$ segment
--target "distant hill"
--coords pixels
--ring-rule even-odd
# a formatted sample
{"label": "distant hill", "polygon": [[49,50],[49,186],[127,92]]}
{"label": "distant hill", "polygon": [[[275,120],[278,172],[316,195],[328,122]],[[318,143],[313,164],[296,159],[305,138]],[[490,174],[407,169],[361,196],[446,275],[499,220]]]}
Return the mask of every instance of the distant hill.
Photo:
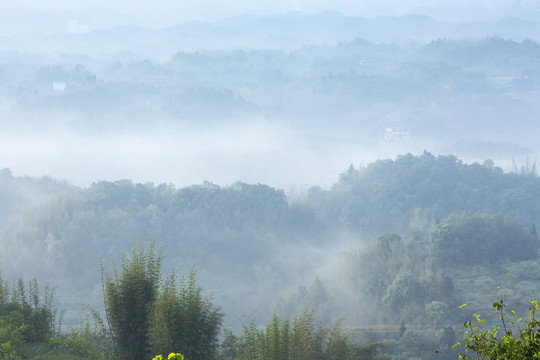
{"label": "distant hill", "polygon": [[[422,156],[405,155],[393,160],[380,160],[360,169],[352,167],[341,175],[340,181],[328,190],[313,188],[306,197],[291,203],[282,191],[263,185],[236,184],[228,187],[220,187],[210,183],[177,189],[171,185],[135,184],[128,180],[113,182],[99,182],[86,189],[72,189],[67,192],[53,194],[45,203],[19,202],[19,206],[25,205],[24,211],[13,211],[10,221],[1,228],[0,241],[3,250],[0,256],[3,271],[10,276],[20,275],[57,285],[59,295],[65,306],[73,310],[79,302],[100,303],[99,264],[101,258],[107,267],[124,252],[128,252],[134,242],[156,240],[158,246],[164,250],[166,269],[188,270],[195,263],[204,287],[214,292],[232,321],[246,315],[264,319],[282,291],[305,283],[317,273],[324,274],[322,267],[354,239],[354,243],[365,242],[378,234],[389,232],[404,233],[411,225],[426,229],[453,213],[471,212],[513,217],[527,229],[540,221],[540,179],[532,172],[523,174],[505,173],[491,162],[467,164],[452,156],[435,156],[425,152]],[[11,196],[20,198],[36,187],[31,180],[11,189]],[[37,193],[44,193],[48,185],[41,181],[42,189]],[[4,193],[10,187],[4,182],[0,190]]]}
{"label": "distant hill", "polygon": [[[30,52],[81,53],[94,56],[131,53],[141,58],[164,58],[177,51],[203,51],[236,48],[258,49],[263,48],[290,50],[312,45],[327,45],[360,37],[376,43],[392,43],[405,44],[413,42],[426,43],[440,38],[462,39],[467,38],[478,39],[495,36],[520,41],[527,39],[540,41],[539,23],[512,18],[506,18],[493,22],[461,22],[439,21],[424,15],[409,15],[398,17],[383,16],[372,18],[346,16],[336,12],[307,13],[297,12],[259,16],[237,16],[214,22],[186,22],[171,27],[155,30],[137,26],[104,26],[112,15],[105,9],[93,8],[89,13],[79,16],[75,14],[53,14],[48,16],[41,11],[26,12],[18,8],[12,11],[20,12],[18,19],[28,23],[26,29],[18,28],[19,33],[24,34],[24,42],[20,41],[20,35],[0,36],[0,43],[4,50]],[[68,23],[60,21],[67,16],[84,19],[89,24],[95,23],[88,32],[73,32],[68,34]],[[36,33],[32,22],[36,22],[49,31]],[[10,23],[9,13],[4,13],[0,18]]]}
{"label": "distant hill", "polygon": [[35,178],[14,176],[12,172],[9,168],[2,168],[0,172],[0,228],[4,227],[11,217],[15,217],[25,210],[50,199],[59,196],[63,193],[73,191],[74,187],[65,182],[56,180],[49,177]]}
{"label": "distant hill", "polygon": [[426,152],[419,156],[409,154],[401,156],[394,160],[380,160],[356,170],[352,165],[347,172],[341,174],[340,181],[329,190],[312,189],[309,199],[311,205],[318,213],[320,218],[330,222],[343,224],[360,232],[382,233],[386,231],[399,232],[405,231],[412,221],[428,221],[441,220],[453,213],[470,212],[510,216],[518,220],[524,225],[529,227],[540,222],[540,179],[536,176],[534,163],[520,175],[516,173],[505,173],[489,160],[483,163],[466,164],[454,156],[436,156]]}

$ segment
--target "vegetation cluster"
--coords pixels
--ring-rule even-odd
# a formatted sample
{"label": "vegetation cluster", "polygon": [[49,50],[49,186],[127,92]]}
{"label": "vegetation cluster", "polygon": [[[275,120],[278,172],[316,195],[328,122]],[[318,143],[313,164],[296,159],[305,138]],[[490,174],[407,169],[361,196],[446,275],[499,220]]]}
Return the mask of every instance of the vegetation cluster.
{"label": "vegetation cluster", "polygon": [[[130,181],[100,182],[84,189],[17,177],[4,169],[1,179],[15,191],[6,198],[7,209],[25,208],[8,214],[0,234],[3,248],[11,255],[0,254],[4,273],[37,279],[41,283],[63,283],[57,290],[61,304],[70,305],[70,299],[87,299],[97,312],[108,314],[101,325],[84,320],[78,332],[58,334],[53,325],[45,339],[32,340],[30,323],[39,322],[40,304],[48,304],[44,323],[54,318],[50,301],[36,301],[37,282],[22,293],[23,286],[4,285],[3,302],[20,314],[2,315],[11,338],[3,342],[6,350],[24,357],[45,340],[47,351],[79,351],[94,359],[105,354],[146,358],[178,350],[188,358],[226,358],[267,359],[280,347],[295,355],[310,350],[312,357],[331,357],[331,352],[352,358],[371,347],[374,356],[403,360],[411,358],[428,359],[436,348],[440,359],[456,357],[458,350],[451,346],[459,340],[461,317],[458,306],[465,302],[474,313],[490,313],[485,301],[498,285],[509,291],[518,312],[527,309],[540,279],[536,224],[540,206],[538,198],[530,195],[540,192],[540,182],[534,172],[505,173],[488,160],[483,164],[466,164],[452,156],[435,156],[426,152],[418,156],[405,155],[393,160],[382,160],[358,169],[351,166],[331,189],[312,188],[305,197],[292,200],[282,191],[263,185],[235,184],[224,188],[210,183],[177,189],[171,185],[135,184]],[[141,236],[144,241],[154,237],[167,256],[137,248],[117,266],[102,262],[101,274],[91,271],[101,259],[120,258],[123,250]],[[337,259],[334,272],[319,271],[328,263],[315,251],[311,260],[303,262],[311,248],[333,249],[345,238],[355,240]],[[25,199],[16,192],[29,184],[46,184],[35,202]],[[199,281],[215,293],[215,297],[205,297],[191,270],[196,263]],[[62,317],[67,324],[76,325],[80,312],[71,308]],[[174,275],[162,278],[162,268],[188,274],[178,281]],[[188,335],[192,332],[209,334],[202,347],[193,345],[200,336]],[[301,337],[307,339],[303,349],[293,347]],[[247,322],[239,318],[247,313],[253,318]],[[313,305],[318,312],[306,312]],[[266,327],[259,327],[271,317]]]}
{"label": "vegetation cluster", "polygon": [[[468,330],[465,332],[464,345],[465,350],[459,353],[459,358],[464,360],[477,358],[484,359],[502,360],[519,359],[536,359],[540,358],[540,337],[539,330],[540,324],[536,317],[538,309],[538,301],[530,301],[530,307],[526,318],[519,318],[514,309],[505,313],[506,302],[506,298],[502,297],[499,301],[492,303],[495,309],[495,313],[499,314],[500,325],[493,325],[491,330],[481,328],[487,321],[477,314],[473,314],[474,320],[469,320],[465,322],[464,327]],[[456,343],[453,347],[461,347],[462,343]],[[474,357],[469,356],[473,353]],[[460,307],[465,307],[465,304]]]}
{"label": "vegetation cluster", "polygon": [[[538,115],[534,95],[540,87],[538,64],[540,45],[532,40],[515,41],[496,37],[465,40],[435,39],[424,44],[403,45],[365,40],[348,35],[347,40],[316,46],[303,46],[290,50],[269,48],[193,51],[167,46],[169,60],[159,62],[122,55],[102,57],[75,54],[52,58],[43,54],[7,52],[0,53],[0,63],[5,70],[0,75],[0,99],[10,104],[7,119],[20,118],[22,122],[51,128],[64,124],[78,132],[117,132],[127,128],[153,129],[165,124],[173,128],[218,125],[225,119],[243,122],[247,119],[264,118],[298,130],[310,137],[332,140],[349,139],[372,147],[384,139],[386,128],[406,128],[419,141],[453,141],[453,150],[468,154],[475,149],[485,156],[508,154],[522,157],[534,142],[534,137],[528,134],[539,128],[534,121]],[[509,118],[520,118],[521,127],[528,130],[515,137]],[[491,141],[469,140],[464,134],[474,134]],[[64,84],[64,91],[55,90],[52,84]],[[340,126],[327,126],[329,117]],[[70,109],[64,113],[58,114],[58,109]],[[4,126],[14,126],[7,120]]]}
{"label": "vegetation cluster", "polygon": [[[537,350],[536,294],[540,281],[539,241],[536,226],[540,220],[540,185],[535,160],[506,173],[492,161],[468,163],[453,155],[436,156],[426,151],[362,165],[353,164],[328,188],[314,187],[295,197],[265,184],[234,183],[223,187],[210,182],[179,188],[171,184],[136,183],[130,180],[100,181],[83,188],[49,178],[18,177],[5,167],[0,176],[0,359],[148,359],[157,354],[184,354],[187,359],[273,360],[338,359],[448,360],[474,353],[481,358],[532,357]],[[474,41],[455,34],[485,34],[485,24],[446,24],[421,16],[370,19],[350,18],[336,14],[293,14],[240,18],[216,24],[191,23],[157,31],[122,27],[81,34],[1,37],[0,59],[0,140],[23,136],[23,150],[34,149],[26,140],[29,134],[40,140],[58,132],[93,140],[125,134],[167,133],[177,143],[175,135],[207,129],[241,129],[256,122],[293,135],[319,154],[343,147],[400,153],[436,147],[435,153],[459,152],[462,157],[505,159],[535,153],[539,128],[540,44],[520,36],[520,40],[479,36]],[[491,312],[486,300],[497,286],[504,287],[516,306],[512,315],[531,309],[528,320],[486,331],[467,320],[463,354],[454,345],[461,335],[460,303],[475,314]],[[510,34],[538,34],[535,24],[508,18],[490,26]],[[498,314],[485,318],[485,325],[505,318],[503,300],[494,304]],[[111,50],[92,50],[91,44],[109,44]],[[49,287],[40,288],[37,283],[57,285],[55,295]],[[149,245],[153,238],[166,257]],[[216,295],[207,297],[202,288],[212,289]],[[142,245],[126,255],[134,242]],[[40,27],[30,21],[20,26]],[[91,310],[85,316],[83,300]],[[108,261],[121,258],[120,265]]]}

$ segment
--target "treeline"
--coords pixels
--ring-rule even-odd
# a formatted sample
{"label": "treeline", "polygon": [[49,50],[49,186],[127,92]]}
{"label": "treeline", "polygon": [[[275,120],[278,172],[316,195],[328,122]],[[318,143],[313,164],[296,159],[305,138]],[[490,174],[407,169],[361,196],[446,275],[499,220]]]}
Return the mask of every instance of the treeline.
{"label": "treeline", "polygon": [[18,360],[24,358],[35,351],[36,345],[47,342],[52,338],[60,335],[60,326],[61,315],[57,311],[54,301],[54,291],[50,287],[40,288],[35,280],[27,282],[20,278],[11,283],[5,280],[0,271],[0,359]]}
{"label": "treeline", "polygon": [[[463,318],[473,313],[491,313],[488,299],[495,299],[497,290],[511,297],[516,310],[524,311],[530,306],[529,300],[535,297],[538,279],[534,274],[540,263],[539,251],[540,242],[534,226],[528,229],[514,220],[497,215],[482,215],[471,213],[464,213],[460,215],[453,215],[424,229],[412,227],[402,235],[388,233],[380,235],[368,247],[350,254],[346,267],[347,286],[340,287],[347,292],[340,293],[340,288],[332,287],[332,280],[325,282],[328,293],[336,297],[329,302],[334,304],[334,309],[349,309],[344,315],[346,319],[356,318],[353,323],[372,324],[364,329],[364,335],[373,340],[387,339],[387,353],[394,359],[405,359],[413,355],[427,360],[436,348],[440,357],[446,359],[456,358],[456,350],[452,348],[463,333]],[[458,307],[466,302],[470,311],[465,315]],[[491,324],[498,318],[496,314],[487,317]],[[387,328],[388,332],[378,332],[380,328]]]}
{"label": "treeline", "polygon": [[147,249],[141,245],[134,245],[131,254],[122,256],[120,267],[115,266],[111,275],[102,266],[101,273],[105,311],[103,316],[96,309],[90,308],[88,313],[92,317],[81,321],[78,328],[72,328],[69,332],[61,331],[61,316],[55,306],[53,293],[47,285],[42,292],[35,280],[25,284],[21,277],[11,285],[0,276],[0,359],[12,360],[33,359],[69,359],[108,360],[149,359],[158,353],[181,352],[186,359],[212,360],[217,359],[242,360],[287,359],[299,360],[310,358],[322,359],[383,360],[389,359],[381,353],[382,343],[361,343],[354,341],[338,320],[331,326],[325,326],[318,322],[313,308],[309,308],[291,322],[288,318],[280,319],[274,314],[265,329],[246,322],[240,335],[222,328],[224,314],[219,306],[214,304],[212,296],[204,294],[202,289],[196,282],[196,274],[194,268],[179,280],[173,270],[167,278],[162,276],[162,253],[156,250],[153,241]]}
{"label": "treeline", "polygon": [[[528,93],[537,91],[540,83],[537,62],[540,46],[529,39],[520,42],[498,38],[487,38],[479,40],[437,40],[421,46],[373,43],[359,38],[345,41],[325,46],[303,47],[290,51],[263,48],[192,52],[171,50],[171,60],[158,63],[148,60],[103,60],[77,55],[56,62],[44,56],[24,54],[0,54],[0,63],[7,68],[5,86],[0,86],[0,95],[11,102],[9,118],[18,118],[33,123],[37,113],[57,115],[39,118],[41,125],[56,126],[55,119],[62,118],[62,125],[74,129],[82,132],[140,128],[148,129],[163,124],[151,119],[159,119],[169,126],[207,124],[220,124],[225,117],[230,121],[242,121],[247,118],[261,117],[284,123],[304,133],[319,135],[349,136],[352,130],[360,141],[369,143],[383,139],[385,127],[407,127],[417,139],[461,140],[464,133],[478,131],[495,141],[516,142],[507,136],[511,127],[507,120],[509,116],[519,117],[523,128],[537,129],[533,120],[537,111]],[[68,109],[77,116],[58,116],[58,108]],[[331,129],[326,126],[330,117],[341,126]],[[67,86],[61,91],[52,89],[53,82]],[[25,83],[24,87],[14,88],[10,83]],[[528,137],[528,132],[521,134],[521,140]],[[530,137],[528,143],[535,144]]]}
{"label": "treeline", "polygon": [[[161,270],[163,257],[150,245],[149,250],[134,246],[130,256],[122,256],[121,267],[113,266],[111,274],[102,266],[103,297],[106,315],[102,320],[93,309],[94,319],[100,327],[96,331],[87,320],[79,330],[61,334],[51,290],[46,289],[42,300],[36,280],[26,286],[21,278],[11,285],[2,280],[0,291],[0,355],[13,359],[32,358],[43,352],[64,358],[113,359],[149,358],[151,354],[180,351],[189,358],[208,359],[303,359],[308,358],[363,359],[407,359],[414,354],[420,359],[428,359],[434,348],[441,359],[455,358],[456,352],[451,346],[461,337],[459,304],[467,302],[474,312],[489,303],[486,299],[492,291],[472,291],[461,283],[471,281],[471,271],[478,277],[480,267],[513,294],[513,302],[526,304],[528,294],[520,292],[514,282],[538,283],[538,251],[540,243],[534,226],[529,231],[514,221],[495,215],[465,214],[458,216],[454,215],[433,226],[430,234],[424,234],[420,229],[410,228],[404,238],[397,234],[382,234],[366,248],[350,255],[344,270],[348,284],[344,287],[333,287],[331,278],[325,283],[317,282],[327,298],[310,305],[331,314],[330,318],[343,318],[328,325],[323,324],[313,308],[297,299],[304,310],[291,321],[287,317],[281,318],[275,313],[265,327],[252,323],[244,323],[241,331],[221,330],[223,315],[221,308],[196,284],[194,271],[178,280],[174,274],[164,279]],[[343,328],[343,323],[350,322],[371,324],[361,336]],[[461,260],[454,263],[448,261],[448,243],[456,244],[450,256]],[[380,331],[378,326],[399,324],[399,330]],[[353,292],[352,303],[346,303],[347,292]],[[508,252],[493,251],[507,248],[516,249]],[[468,247],[459,246],[467,241]]]}
{"label": "treeline", "polygon": [[[136,184],[128,180],[96,183],[86,189],[71,189],[11,215],[11,221],[3,227],[0,236],[3,248],[0,261],[8,274],[52,283],[60,279],[71,291],[61,297],[70,307],[82,297],[93,303],[99,302],[99,277],[94,270],[100,258],[118,257],[137,239],[155,239],[167,254],[164,265],[166,269],[175,268],[187,272],[192,264],[198,264],[201,283],[213,290],[228,314],[238,318],[247,311],[261,321],[268,316],[269,310],[286,289],[301,287],[311,300],[328,298],[321,280],[313,279],[314,270],[326,263],[334,248],[352,239],[363,244],[383,233],[406,234],[411,225],[418,230],[424,242],[434,241],[430,234],[437,223],[452,223],[451,214],[471,213],[471,220],[483,214],[501,216],[485,224],[480,221],[468,227],[472,233],[479,226],[508,226],[532,228],[538,221],[540,181],[534,173],[505,173],[491,162],[466,164],[453,156],[435,156],[426,152],[419,156],[405,155],[393,160],[381,160],[359,169],[352,167],[341,175],[339,182],[329,189],[312,188],[305,197],[290,201],[284,192],[265,185],[236,184],[224,187],[209,183],[177,189],[172,185]],[[454,244],[441,241],[438,251],[446,255],[439,260],[450,266],[468,263],[468,257],[456,256],[470,250],[469,240]],[[508,236],[502,233],[482,249],[486,261],[475,260],[481,265],[494,261],[505,264],[499,249]],[[16,186],[4,203],[6,209],[24,207]],[[529,245],[519,246],[507,260],[516,261],[523,255],[534,253]],[[26,179],[9,176],[9,181],[24,189]],[[287,303],[287,294],[280,308],[293,309]],[[519,244],[527,244],[530,238],[524,237]],[[426,251],[416,244],[416,252]]]}
{"label": "treeline", "polygon": [[[488,272],[501,286],[514,287],[509,278],[514,267],[530,265],[539,261],[540,240],[535,232],[527,229],[513,220],[495,215],[481,215],[470,213],[465,213],[459,216],[453,215],[431,227],[429,232],[423,232],[413,226],[402,236],[388,233],[381,235],[367,248],[352,255],[349,264],[350,287],[357,290],[356,296],[368,299],[370,311],[380,308],[371,319],[372,323],[382,322],[397,323],[401,320],[410,322],[426,316],[420,323],[439,326],[450,325],[455,319],[452,314],[457,314],[457,305],[465,297],[472,295],[472,291],[461,291],[461,281],[473,277],[467,271],[475,273]],[[444,319],[439,317],[430,318],[433,307],[445,307],[438,316],[448,316]],[[385,316],[378,316],[383,312]]]}
{"label": "treeline", "polygon": [[[345,325],[363,326],[362,331],[354,336],[375,341],[390,339],[383,351],[397,359],[409,349],[427,359],[433,347],[448,349],[459,333],[460,316],[456,307],[465,301],[469,308],[480,313],[489,313],[485,299],[499,286],[511,291],[518,306],[526,306],[540,280],[536,226],[538,219],[540,181],[532,167],[519,173],[505,173],[491,162],[467,164],[452,156],[435,156],[426,152],[419,156],[405,155],[392,160],[381,160],[359,169],[351,166],[331,189],[312,188],[304,198],[288,199],[284,192],[265,185],[236,184],[224,187],[209,183],[177,189],[172,185],[136,184],[128,180],[96,183],[86,189],[70,188],[52,180],[43,182],[45,190],[35,189],[36,193],[43,194],[50,188],[62,191],[33,203],[17,193],[30,179],[15,177],[5,169],[2,177],[14,189],[5,202],[6,209],[26,209],[12,212],[0,235],[2,244],[1,263],[7,277],[37,278],[41,283],[62,284],[57,290],[59,305],[67,310],[64,316],[66,324],[78,324],[81,299],[98,309],[103,306],[98,266],[100,259],[119,258],[138,238],[145,242],[153,238],[166,255],[163,261],[163,268],[187,272],[196,264],[201,283],[215,294],[215,300],[226,314],[225,325],[232,326],[234,336],[243,337],[240,325],[247,314],[257,324],[262,324],[275,312],[277,317],[293,319],[311,304],[318,308],[318,318],[325,327],[342,316]],[[166,303],[173,307],[179,293],[172,289]],[[106,263],[103,272],[114,274],[110,264]],[[348,247],[345,254],[338,253],[345,242]],[[380,331],[381,325],[395,330]],[[97,339],[90,331],[85,337]],[[270,336],[257,333],[261,340]]]}
{"label": "treeline", "polygon": [[65,182],[55,180],[49,177],[43,177],[39,179],[33,178],[27,176],[23,177],[15,177],[9,168],[2,168],[0,171],[0,202],[2,205],[0,208],[0,227],[5,226],[9,218],[16,215],[21,212],[27,207],[32,206],[36,203],[58,195],[62,193],[74,190],[74,187]]}
{"label": "treeline", "polygon": [[308,199],[312,208],[321,219],[327,219],[332,223],[342,223],[351,229],[375,234],[387,231],[394,232],[404,232],[412,221],[419,223],[441,220],[454,213],[473,212],[484,214],[496,214],[513,217],[524,225],[531,226],[539,221],[540,202],[536,196],[540,191],[540,183],[532,165],[521,173],[505,173],[489,159],[483,163],[466,164],[454,156],[436,156],[426,152],[419,156],[410,154],[399,156],[394,160],[379,160],[357,170],[353,165],[340,176],[340,180],[329,190],[311,189]]}

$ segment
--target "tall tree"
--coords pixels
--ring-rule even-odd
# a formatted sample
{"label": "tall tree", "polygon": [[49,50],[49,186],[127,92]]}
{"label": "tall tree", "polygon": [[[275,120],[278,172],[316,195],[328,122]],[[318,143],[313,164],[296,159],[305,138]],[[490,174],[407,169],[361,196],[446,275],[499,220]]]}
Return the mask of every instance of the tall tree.
{"label": "tall tree", "polygon": [[316,308],[309,307],[291,322],[286,318],[282,320],[274,314],[265,328],[259,329],[252,323],[244,326],[240,341],[236,343],[240,350],[236,352],[238,360],[302,360],[307,359],[324,360],[388,360],[389,358],[381,354],[382,343],[371,343],[367,344],[355,342],[348,331],[344,329],[341,320],[336,321],[330,326],[324,326],[316,321]]}
{"label": "tall tree", "polygon": [[141,360],[151,358],[148,347],[149,319],[151,307],[157,299],[161,277],[161,267],[162,255],[155,252],[154,243],[151,243],[147,251],[141,246],[134,246],[130,258],[123,256],[121,273],[115,266],[112,276],[105,272],[103,265],[101,269],[103,286],[103,292],[107,319],[111,336],[116,354],[119,359]]}
{"label": "tall tree", "polygon": [[196,274],[193,268],[188,277],[183,277],[178,285],[173,274],[168,280],[164,290],[159,296],[151,312],[149,342],[154,353],[167,353],[173,351],[179,351],[188,359],[210,360],[214,358],[217,352],[219,332],[222,324],[223,316],[221,309],[213,304],[211,296],[204,296],[202,288],[196,284]]}

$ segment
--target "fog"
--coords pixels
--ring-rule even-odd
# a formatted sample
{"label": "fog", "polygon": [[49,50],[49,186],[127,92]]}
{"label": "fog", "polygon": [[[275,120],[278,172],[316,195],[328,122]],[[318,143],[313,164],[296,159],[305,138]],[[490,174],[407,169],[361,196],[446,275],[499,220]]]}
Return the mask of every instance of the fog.
{"label": "fog", "polygon": [[338,180],[338,175],[351,164],[365,165],[382,158],[394,158],[399,154],[407,153],[420,154],[426,149],[440,149],[440,153],[456,153],[466,162],[482,161],[489,158],[508,171],[513,171],[514,164],[521,166],[534,158],[534,154],[480,152],[477,156],[464,147],[460,152],[453,144],[408,144],[395,145],[382,142],[378,147],[365,147],[351,139],[315,137],[308,137],[293,133],[290,129],[257,121],[225,128],[214,127],[202,130],[168,131],[158,129],[145,132],[126,132],[119,134],[85,136],[67,129],[52,129],[40,132],[23,132],[5,131],[0,136],[0,164],[10,168],[16,176],[25,175],[35,177],[47,176],[66,181],[76,186],[87,187],[99,180],[111,181],[130,179],[135,182],[171,183],[180,188],[207,181],[223,186],[230,185],[238,181],[266,184],[279,189],[283,189],[288,193],[303,192],[313,186],[328,188]]}
{"label": "fog", "polygon": [[[455,155],[466,163],[490,161],[507,172],[530,168],[539,153],[540,109],[540,5],[535,1],[301,1],[116,1],[2,0],[0,14],[0,169],[7,168],[17,177],[51,177],[85,189],[100,181],[128,179],[135,183],[171,184],[177,189],[190,186],[211,183],[226,187],[238,182],[267,185],[288,195],[288,205],[300,207],[307,230],[300,225],[284,235],[279,221],[255,236],[262,250],[248,241],[260,224],[224,225],[214,232],[203,223],[181,228],[183,238],[195,248],[188,261],[173,257],[167,265],[181,263],[183,271],[194,262],[202,263],[201,276],[204,286],[216,292],[231,317],[241,318],[246,309],[264,318],[271,307],[285,313],[295,313],[301,286],[316,288],[321,280],[330,292],[343,295],[341,307],[355,303],[354,294],[340,281],[349,255],[355,257],[378,229],[350,229],[340,221],[358,209],[336,206],[337,219],[324,220],[324,206],[348,199],[324,200],[305,211],[310,189],[331,190],[351,164],[358,169],[379,159],[395,159],[404,154]],[[152,224],[156,204],[142,204],[135,215],[124,209],[80,211],[77,195],[41,203],[46,194],[36,194],[41,206],[24,212],[19,207],[1,220],[8,224],[0,233],[2,244],[21,253],[7,273],[16,274],[27,250],[29,259],[42,259],[38,245],[16,243],[41,236],[43,250],[67,254],[75,236],[88,236],[88,244],[101,236],[105,255],[113,257],[130,248],[126,243],[114,244],[115,229],[125,242],[157,233],[167,238],[158,245],[177,245],[178,239],[163,230],[178,225],[171,219],[207,219],[202,215],[174,214]],[[221,254],[210,254],[197,240],[206,236],[216,246],[246,249],[246,270],[233,260],[239,273],[250,281],[237,285],[215,270],[221,266]],[[65,215],[48,211],[67,203],[66,217],[76,225],[56,233],[45,225]],[[63,271],[63,262],[51,255],[44,267],[53,274]],[[418,222],[427,229],[433,219],[420,212],[402,222]],[[79,289],[80,293],[99,301],[99,288]],[[42,268],[27,265],[23,275],[39,276]],[[102,234],[89,236],[84,226],[103,226]],[[151,219],[145,229],[138,228],[138,219]],[[250,246],[256,247],[252,265]],[[237,299],[250,300],[250,308]],[[351,316],[354,323],[364,314]]]}
{"label": "fog", "polygon": [[143,132],[125,130],[122,134],[86,135],[63,128],[55,128],[37,132],[29,130],[21,131],[7,130],[0,135],[0,163],[9,168],[18,176],[26,175],[34,177],[47,176],[67,181],[76,186],[87,187],[99,180],[114,181],[128,178],[135,182],[172,183],[179,188],[208,181],[223,186],[230,185],[238,181],[267,184],[280,189],[301,191],[313,186],[329,187],[338,180],[338,175],[351,164],[367,164],[381,158],[391,158],[404,152],[422,153],[425,144],[407,144],[408,146],[393,146],[389,144],[376,148],[363,146],[352,138],[313,137],[295,133],[289,128],[257,119],[253,121],[227,126],[213,126],[205,129],[167,130],[159,128]]}
{"label": "fog", "polygon": [[[520,20],[469,24],[442,22],[426,17],[349,18],[335,13],[294,13],[202,23],[195,26],[186,23],[158,31],[141,28],[118,28],[79,34],[61,34],[4,38],[5,46],[1,52],[0,123],[2,127],[0,162],[18,175],[51,176],[83,187],[100,180],[131,179],[138,182],[171,183],[182,186],[209,181],[223,186],[238,181],[266,184],[287,190],[316,186],[329,187],[349,164],[359,165],[409,152],[419,154],[426,150],[439,154],[452,153],[469,162],[491,159],[506,170],[511,169],[512,161],[535,157],[538,151],[535,135],[540,111],[536,99],[538,91],[538,25]],[[432,26],[433,34],[425,32],[424,26]],[[401,44],[389,42],[398,35]]]}
{"label": "fog", "polygon": [[120,134],[86,136],[64,129],[53,129],[35,133],[5,132],[0,135],[0,163],[8,165],[15,174],[39,177],[43,175],[66,180],[75,185],[85,187],[98,180],[114,181],[121,179],[131,179],[136,182],[172,183],[181,187],[208,181],[222,185],[230,185],[237,181],[269,184],[278,188],[290,189],[291,187],[328,186],[335,182],[338,174],[354,160],[373,161],[376,154],[363,153],[352,144],[334,144],[324,151],[307,139],[294,134],[288,129],[258,121],[226,127],[213,127],[203,130],[169,131],[157,129],[142,133],[126,131]]}

